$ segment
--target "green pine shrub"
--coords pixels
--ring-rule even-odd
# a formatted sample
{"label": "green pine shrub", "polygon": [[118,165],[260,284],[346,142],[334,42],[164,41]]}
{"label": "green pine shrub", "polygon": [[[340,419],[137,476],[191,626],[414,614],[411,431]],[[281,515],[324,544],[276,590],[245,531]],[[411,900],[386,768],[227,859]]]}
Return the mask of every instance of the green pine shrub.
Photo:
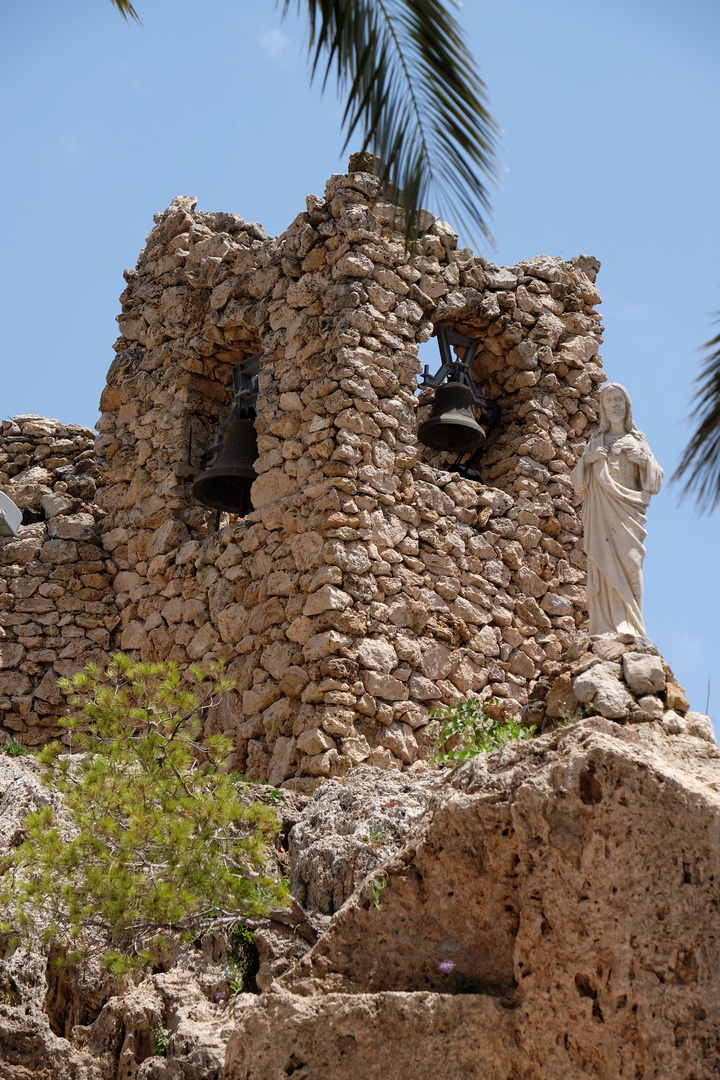
{"label": "green pine shrub", "polygon": [[210,928],[231,928],[246,918],[258,917],[287,902],[288,887],[265,873],[266,853],[280,825],[271,806],[242,798],[244,779],[226,770],[232,743],[220,734],[200,742],[201,716],[232,685],[218,664],[209,676],[195,666],[188,674],[196,684],[190,690],[174,663],[143,664],[117,653],[103,674],[94,665],[59,683],[75,713],[62,722],[72,734],[72,749],[84,751],[73,755],[58,741],[44,748],[39,757],[47,769],[43,782],[63,796],[26,817],[26,840],[14,850],[0,881],[0,898],[9,909],[4,929],[25,940],[34,932],[69,948],[94,931],[112,944],[105,954],[109,968],[119,974],[135,963],[147,963],[171,933],[188,940]]}

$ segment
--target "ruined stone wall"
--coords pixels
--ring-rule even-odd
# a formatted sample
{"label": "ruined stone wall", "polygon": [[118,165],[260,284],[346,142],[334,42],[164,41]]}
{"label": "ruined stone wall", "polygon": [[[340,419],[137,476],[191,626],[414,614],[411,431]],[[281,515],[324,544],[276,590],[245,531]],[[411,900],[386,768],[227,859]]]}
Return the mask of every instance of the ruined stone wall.
{"label": "ruined stone wall", "polygon": [[[569,472],[585,446],[584,428],[595,419],[594,392],[601,379],[595,260],[582,256],[568,263],[543,256],[501,269],[458,249],[450,226],[423,215],[423,257],[410,261],[391,206],[373,203],[378,179],[365,171],[331,177],[323,199],[311,195],[304,211],[277,240],[234,215],[196,213],[193,199],[179,198],[157,219],[135,271],[127,272],[117,352],[103,396],[96,451],[100,473],[97,501],[105,515],[98,532],[113,576],[113,600],[121,618],[110,643],[145,659],[227,660],[238,687],[210,722],[236,739],[238,766],[253,777],[304,789],[361,761],[407,769],[427,753],[429,708],[473,694],[503,698],[509,711],[518,713],[538,676],[551,672],[584,619],[584,559]],[[416,442],[418,350],[438,322],[483,341],[472,370],[503,412],[483,455],[484,484],[462,480]],[[190,491],[209,437],[230,412],[232,364],[262,349],[254,512],[241,521],[226,519],[216,534],[214,514],[195,504]]]}
{"label": "ruined stone wall", "polygon": [[119,619],[112,586],[113,565],[102,549],[99,532],[104,513],[95,502],[98,469],[94,451],[94,432],[90,429],[31,414],[2,422],[0,429],[0,487],[24,512],[18,538],[0,541],[0,725],[26,745],[37,745],[60,733],[57,722],[62,700],[56,685],[56,676],[71,673],[93,660],[103,662]]}

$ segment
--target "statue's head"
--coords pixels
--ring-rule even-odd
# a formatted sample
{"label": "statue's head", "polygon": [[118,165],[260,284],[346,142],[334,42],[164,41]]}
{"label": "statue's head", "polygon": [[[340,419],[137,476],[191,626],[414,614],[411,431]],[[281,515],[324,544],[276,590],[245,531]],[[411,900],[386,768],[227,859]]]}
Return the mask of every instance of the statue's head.
{"label": "statue's head", "polygon": [[608,431],[612,421],[621,421],[625,431],[629,433],[635,430],[629,393],[625,387],[618,383],[612,382],[605,385],[600,392],[600,408],[601,414],[600,429],[603,433]]}

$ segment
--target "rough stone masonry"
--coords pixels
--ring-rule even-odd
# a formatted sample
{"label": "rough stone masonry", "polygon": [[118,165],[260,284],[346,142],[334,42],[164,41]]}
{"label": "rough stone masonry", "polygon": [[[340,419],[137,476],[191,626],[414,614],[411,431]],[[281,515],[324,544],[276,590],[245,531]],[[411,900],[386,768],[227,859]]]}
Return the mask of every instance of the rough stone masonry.
{"label": "rough stone masonry", "polygon": [[[323,197],[308,196],[305,209],[277,239],[233,214],[198,212],[193,198],[179,197],[156,220],[135,270],[126,271],[116,355],[107,376],[94,448],[89,430],[37,417],[19,417],[1,426],[0,487],[23,508],[26,521],[17,540],[0,542],[0,714],[4,731],[34,745],[60,733],[56,678],[120,648],[145,660],[226,661],[237,688],[209,719],[209,727],[232,735],[237,767],[250,777],[304,792],[360,763],[421,772],[434,735],[429,712],[472,695],[497,698],[511,714],[568,678],[568,665],[585,656],[585,569],[580,520],[569,474],[586,446],[586,429],[596,421],[596,390],[604,378],[598,351],[602,339],[596,259],[538,256],[502,269],[461,249],[450,226],[422,212],[421,256],[409,258],[394,207],[374,201],[379,185],[369,163],[351,159],[351,172],[330,177]],[[439,324],[481,341],[472,374],[503,412],[482,456],[482,484],[462,479],[416,439],[418,348]],[[192,481],[203,465],[208,439],[230,414],[232,365],[262,350],[253,513],[215,529],[215,517],[192,498]],[[676,716],[689,708],[681,693],[673,699]]]}

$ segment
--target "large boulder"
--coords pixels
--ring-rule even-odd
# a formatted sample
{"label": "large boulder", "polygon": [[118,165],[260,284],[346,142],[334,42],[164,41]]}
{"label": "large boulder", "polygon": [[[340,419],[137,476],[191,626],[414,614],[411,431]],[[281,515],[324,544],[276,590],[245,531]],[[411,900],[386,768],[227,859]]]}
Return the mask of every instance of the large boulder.
{"label": "large boulder", "polygon": [[488,1080],[642,1076],[667,1079],[710,1076],[720,1069],[720,983],[720,919],[716,888],[720,875],[720,750],[701,737],[668,734],[659,723],[623,726],[597,716],[467,763],[449,774],[406,846],[374,871],[336,915],[313,949],[279,980],[279,992],[248,1000],[228,1046],[224,1080],[269,1080],[296,1071],[315,1080],[374,1079],[391,1075],[454,1080],[480,1074]]}

